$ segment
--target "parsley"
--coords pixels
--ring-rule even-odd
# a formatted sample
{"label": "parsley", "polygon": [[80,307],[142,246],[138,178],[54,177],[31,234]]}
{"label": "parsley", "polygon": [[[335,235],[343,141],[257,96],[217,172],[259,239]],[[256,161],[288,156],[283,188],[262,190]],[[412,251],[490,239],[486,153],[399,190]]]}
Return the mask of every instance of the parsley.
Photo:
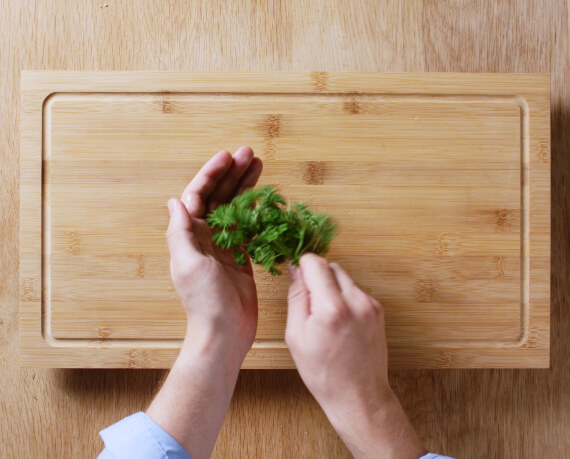
{"label": "parsley", "polygon": [[304,203],[297,203],[293,209],[287,207],[284,198],[271,186],[265,186],[255,189],[248,189],[228,203],[220,206],[208,215],[207,222],[214,231],[213,242],[223,249],[233,249],[234,262],[238,265],[247,264],[244,249],[253,262],[264,266],[267,271],[274,275],[282,274],[275,266],[291,259],[292,265],[298,265],[301,255],[307,251],[322,255],[328,251],[329,244],[337,232],[334,224],[328,215],[311,213]]}

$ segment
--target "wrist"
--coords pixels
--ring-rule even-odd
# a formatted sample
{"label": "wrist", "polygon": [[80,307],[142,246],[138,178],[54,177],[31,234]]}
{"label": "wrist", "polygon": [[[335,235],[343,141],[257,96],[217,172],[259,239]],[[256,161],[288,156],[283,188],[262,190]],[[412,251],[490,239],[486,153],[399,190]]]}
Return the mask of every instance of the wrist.
{"label": "wrist", "polygon": [[233,391],[241,365],[249,347],[236,345],[230,338],[228,334],[215,330],[210,327],[201,327],[197,324],[193,327],[189,325],[178,357],[174,365],[178,368],[190,368],[195,372],[199,372],[207,378],[214,379],[223,379],[229,392]]}
{"label": "wrist", "polygon": [[245,338],[241,332],[239,325],[234,322],[226,323],[225,319],[208,318],[198,317],[187,317],[187,324],[186,331],[183,343],[183,349],[187,350],[189,354],[193,354],[201,358],[207,358],[211,356],[212,358],[225,360],[229,358],[239,361],[240,365],[252,345],[254,336]]}
{"label": "wrist", "polygon": [[381,457],[386,458],[418,458],[425,454],[426,452],[397,398],[389,386],[377,399],[366,402],[359,407],[354,407],[352,415],[341,418],[331,419],[334,428],[351,451],[355,458]]}
{"label": "wrist", "polygon": [[147,415],[174,438],[195,458],[209,457],[231,400],[239,372],[241,361],[230,358],[218,341],[211,338],[206,339],[206,334],[193,334],[185,338],[177,358],[173,365],[163,386],[147,410]]}

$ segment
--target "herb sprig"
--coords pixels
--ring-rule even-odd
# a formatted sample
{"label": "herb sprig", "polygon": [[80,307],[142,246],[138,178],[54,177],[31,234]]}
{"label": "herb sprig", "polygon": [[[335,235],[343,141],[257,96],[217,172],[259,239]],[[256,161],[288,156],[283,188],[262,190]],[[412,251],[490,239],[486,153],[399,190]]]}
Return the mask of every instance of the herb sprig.
{"label": "herb sprig", "polygon": [[292,208],[286,206],[285,199],[271,186],[265,186],[255,189],[248,189],[227,204],[223,204],[208,215],[207,222],[214,231],[213,240],[222,249],[232,249],[235,264],[246,265],[246,252],[254,263],[260,264],[273,275],[278,275],[282,272],[275,266],[288,260],[298,266],[301,255],[306,252],[312,252],[316,254],[323,254],[327,252],[331,241],[337,233],[335,224],[328,215],[312,213],[304,203],[298,203]]}

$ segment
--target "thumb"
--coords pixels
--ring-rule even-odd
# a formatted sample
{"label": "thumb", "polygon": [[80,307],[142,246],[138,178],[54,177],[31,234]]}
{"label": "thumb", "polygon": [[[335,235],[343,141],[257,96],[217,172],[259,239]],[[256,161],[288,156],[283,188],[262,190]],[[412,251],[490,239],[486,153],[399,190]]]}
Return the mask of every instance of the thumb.
{"label": "thumb", "polygon": [[181,201],[175,198],[171,198],[168,202],[168,207],[170,216],[170,220],[166,235],[172,262],[179,267],[181,263],[187,262],[188,258],[200,253],[200,247],[197,239],[195,235],[192,231],[192,223],[191,218],[186,208]]}
{"label": "thumb", "polygon": [[287,334],[289,334],[296,330],[300,329],[310,313],[310,306],[309,293],[304,281],[301,269],[299,267],[289,266],[289,270],[291,281],[289,289],[288,298]]}

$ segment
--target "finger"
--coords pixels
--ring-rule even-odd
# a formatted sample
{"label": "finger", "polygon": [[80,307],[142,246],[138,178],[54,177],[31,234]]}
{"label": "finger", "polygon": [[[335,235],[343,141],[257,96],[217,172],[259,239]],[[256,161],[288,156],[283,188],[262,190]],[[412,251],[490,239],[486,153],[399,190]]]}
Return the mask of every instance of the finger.
{"label": "finger", "polygon": [[219,152],[215,155],[204,165],[187,186],[184,191],[181,198],[191,216],[199,218],[203,217],[206,208],[206,204],[211,194],[216,188],[220,179],[224,176],[232,164],[232,158],[230,153],[224,150]]}
{"label": "finger", "polygon": [[231,166],[226,172],[224,176],[220,179],[215,189],[210,196],[208,206],[208,210],[214,210],[219,204],[227,202],[230,198],[238,183],[249,167],[253,159],[253,152],[251,148],[247,146],[244,146],[239,148],[233,156]]}
{"label": "finger", "polygon": [[286,339],[289,345],[294,341],[296,333],[301,330],[303,325],[310,313],[310,302],[309,293],[305,284],[301,271],[299,267],[290,266],[289,269],[291,283],[289,288],[288,297],[288,310],[286,330]]}
{"label": "finger", "polygon": [[342,267],[336,263],[330,263],[329,265],[334,274],[342,292],[342,294],[345,299],[345,303],[351,311],[358,313],[365,313],[370,309],[375,309],[372,298],[362,290]]}
{"label": "finger", "polygon": [[200,246],[198,241],[192,230],[192,224],[190,216],[182,202],[177,199],[173,198],[168,201],[168,205],[170,216],[170,220],[166,235],[172,262],[177,266],[181,266],[185,262],[193,257],[201,254]]}
{"label": "finger", "polygon": [[359,289],[354,281],[342,267],[336,263],[330,263],[329,265],[330,269],[334,272],[336,280],[343,294],[348,294],[355,289]]}
{"label": "finger", "polygon": [[244,173],[231,197],[232,198],[239,195],[247,189],[255,186],[262,172],[263,168],[263,163],[261,159],[257,157],[254,157],[246,172]]}
{"label": "finger", "polygon": [[342,293],[334,273],[330,268],[328,262],[323,258],[309,252],[301,257],[300,263],[305,284],[310,294],[311,302],[311,314],[325,313],[338,312],[346,309]]}
{"label": "finger", "polygon": [[253,275],[253,271],[249,257],[247,253],[244,254],[246,259],[246,264],[237,266],[234,261],[233,250],[229,249],[225,250],[214,244],[212,238],[212,233],[211,229],[206,221],[202,219],[195,219],[192,223],[192,230],[196,238],[200,245],[201,250],[203,254],[208,254],[213,256],[217,259],[237,270],[248,274],[249,275]]}

